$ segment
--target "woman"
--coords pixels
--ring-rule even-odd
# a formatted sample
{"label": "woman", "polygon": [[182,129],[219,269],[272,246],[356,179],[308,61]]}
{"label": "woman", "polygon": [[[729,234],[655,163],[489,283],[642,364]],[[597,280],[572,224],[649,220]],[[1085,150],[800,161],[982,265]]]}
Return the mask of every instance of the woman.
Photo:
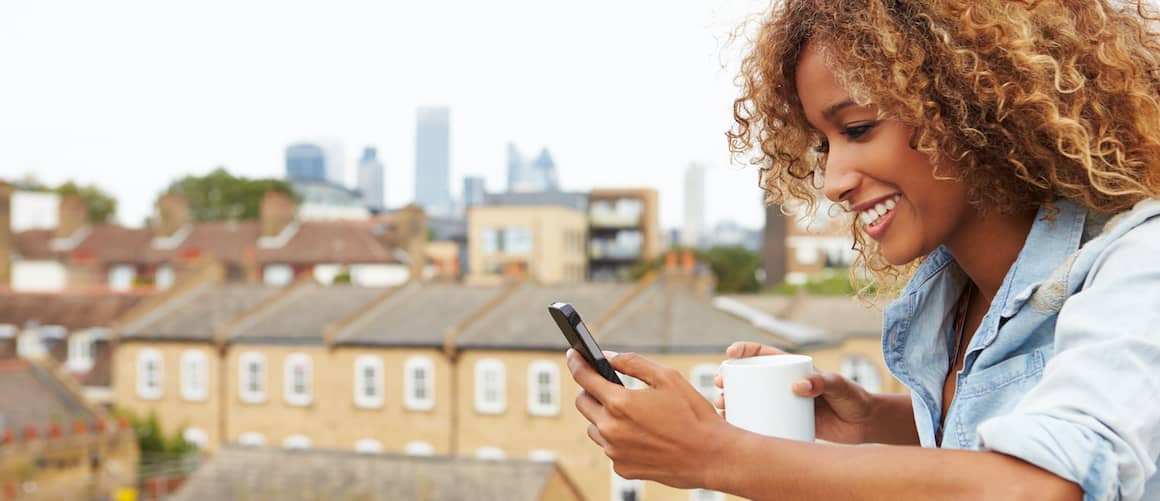
{"label": "woman", "polygon": [[[736,128],[729,134],[735,154],[757,147],[762,183],[773,201],[802,200],[815,207],[815,191],[847,208],[862,264],[884,284],[893,277],[909,276],[908,284],[885,312],[883,350],[890,371],[911,390],[909,396],[872,395],[836,374],[818,373],[794,385],[795,393],[816,398],[818,437],[831,442],[890,444],[884,447],[849,447],[760,437],[728,425],[679,373],[631,353],[612,357],[615,369],[643,380],[652,388],[633,392],[605,382],[570,351],[568,365],[583,389],[575,405],[591,424],[587,434],[612,458],[617,474],[688,488],[707,488],[758,499],[1160,499],[1156,462],[1160,454],[1160,52],[1146,5],[1099,0],[784,0],[763,24],[753,52],[743,63],[744,94],[735,104]],[[726,353],[732,358],[777,352],[769,347],[738,343]]]}

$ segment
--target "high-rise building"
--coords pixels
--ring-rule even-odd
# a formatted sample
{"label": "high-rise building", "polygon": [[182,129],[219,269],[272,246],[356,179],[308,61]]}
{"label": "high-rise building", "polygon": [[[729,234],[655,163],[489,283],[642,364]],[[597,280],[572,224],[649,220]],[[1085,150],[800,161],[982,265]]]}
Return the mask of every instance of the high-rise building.
{"label": "high-rise building", "polygon": [[541,150],[540,154],[532,166],[532,170],[536,173],[539,185],[539,191],[559,191],[558,178],[554,162],[547,148],[546,147]]}
{"label": "high-rise building", "polygon": [[324,151],[320,146],[310,143],[296,143],[287,147],[285,153],[286,178],[292,181],[326,181],[326,157]]}
{"label": "high-rise building", "polygon": [[705,218],[705,192],[706,170],[702,165],[694,164],[688,167],[685,173],[684,186],[685,191],[684,210],[684,223],[681,233],[681,245],[688,247],[699,247],[704,236]]}
{"label": "high-rise building", "polygon": [[450,188],[449,119],[449,109],[445,107],[419,108],[417,113],[415,171],[415,202],[430,212],[447,211],[451,204]]}
{"label": "high-rise building", "polygon": [[340,140],[332,138],[318,140],[318,143],[323,150],[325,159],[325,179],[331,183],[341,186],[348,186],[348,182],[345,177],[345,149],[343,144]]}
{"label": "high-rise building", "polygon": [[483,205],[486,201],[486,195],[485,178],[476,176],[468,176],[464,178],[463,193],[463,202],[465,207],[469,208],[474,206]]}
{"label": "high-rise building", "polygon": [[382,163],[377,157],[377,148],[368,145],[364,150],[358,166],[358,186],[368,207],[373,210],[380,210],[385,207],[384,190],[384,167]]}
{"label": "high-rise building", "polygon": [[523,183],[524,177],[524,161],[520,153],[514,143],[509,142],[507,146],[507,192],[520,191],[519,186]]}

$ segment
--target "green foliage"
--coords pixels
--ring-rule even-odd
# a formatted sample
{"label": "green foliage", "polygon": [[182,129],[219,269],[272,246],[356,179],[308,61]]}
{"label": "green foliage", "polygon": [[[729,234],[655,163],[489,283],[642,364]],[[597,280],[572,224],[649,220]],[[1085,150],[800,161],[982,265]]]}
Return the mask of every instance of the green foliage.
{"label": "green foliage", "polygon": [[[676,247],[671,251],[680,254],[687,250],[692,250],[698,262],[707,263],[717,279],[717,292],[722,294],[756,292],[761,289],[756,277],[759,261],[759,255],[740,246],[722,246],[703,251]],[[650,272],[662,270],[666,256],[662,255],[657,258],[636,263],[630,270],[629,275],[632,280],[638,280]]]}
{"label": "green foliage", "polygon": [[232,219],[243,220],[258,219],[261,200],[266,191],[279,191],[295,197],[292,186],[285,180],[270,178],[254,179],[233,176],[224,168],[220,167],[205,176],[186,176],[172,183],[166,191],[170,193],[180,193],[185,194],[189,202],[192,218],[196,221],[215,221]]}
{"label": "green foliage", "polygon": [[344,270],[336,275],[333,280],[332,284],[352,284],[352,279],[349,270],[344,269]]}
{"label": "green foliage", "polygon": [[85,185],[80,185],[70,180],[55,188],[49,186],[42,182],[34,174],[27,174],[12,183],[16,188],[24,191],[53,192],[63,196],[68,195],[76,195],[83,199],[87,206],[88,212],[87,216],[89,221],[93,223],[106,223],[111,221],[115,215],[118,203],[114,196],[93,184]]}
{"label": "green foliage", "polygon": [[151,412],[144,418],[124,409],[114,409],[115,414],[128,418],[137,436],[139,449],[143,455],[147,453],[184,454],[198,450],[196,445],[184,439],[182,429],[167,437],[163,433],[155,413]]}
{"label": "green foliage", "polygon": [[[778,285],[771,292],[778,294],[790,295],[802,290],[807,293],[817,295],[855,295],[857,291],[850,281],[848,268],[835,268],[825,270],[810,277],[805,284],[797,285],[783,283]],[[874,294],[874,289],[866,291],[870,294]]]}

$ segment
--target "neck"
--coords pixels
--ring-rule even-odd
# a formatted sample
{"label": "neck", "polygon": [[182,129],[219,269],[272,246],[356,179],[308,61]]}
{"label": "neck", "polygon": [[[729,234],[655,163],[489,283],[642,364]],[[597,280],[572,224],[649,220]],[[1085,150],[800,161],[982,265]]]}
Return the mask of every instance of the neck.
{"label": "neck", "polygon": [[980,213],[973,208],[966,218],[963,226],[945,245],[988,304],[993,300],[1007,273],[1021,251],[1032,226],[1037,212],[1033,210],[1012,214]]}

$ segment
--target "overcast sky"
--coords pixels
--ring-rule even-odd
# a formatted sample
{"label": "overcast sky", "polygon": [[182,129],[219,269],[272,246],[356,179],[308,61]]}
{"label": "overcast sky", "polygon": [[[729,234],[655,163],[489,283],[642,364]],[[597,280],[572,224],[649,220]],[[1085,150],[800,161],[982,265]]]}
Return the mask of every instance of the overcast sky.
{"label": "overcast sky", "polygon": [[757,228],[763,220],[755,168],[731,165],[723,132],[729,128],[737,63],[748,42],[728,36],[768,5],[758,0],[430,1],[201,1],[197,2],[36,0],[0,3],[0,177],[16,177],[30,172],[52,185],[70,179],[100,185],[120,198],[119,220],[137,226],[150,212],[157,193],[180,175],[205,173],[219,165],[243,176],[283,176],[285,145],[299,139],[331,139],[342,143],[348,184],[353,184],[357,159],[364,145],[376,145],[387,168],[387,204],[394,207],[409,202],[413,194],[415,109],[422,105],[445,105],[451,108],[452,195],[459,198],[464,175],[484,175],[490,191],[505,186],[505,145],[512,140],[529,156],[548,146],[556,160],[563,189],[582,190],[600,186],[651,186],[660,190],[663,226],[682,224],[683,170],[693,161],[710,167],[706,201],[709,223],[729,219]]}

